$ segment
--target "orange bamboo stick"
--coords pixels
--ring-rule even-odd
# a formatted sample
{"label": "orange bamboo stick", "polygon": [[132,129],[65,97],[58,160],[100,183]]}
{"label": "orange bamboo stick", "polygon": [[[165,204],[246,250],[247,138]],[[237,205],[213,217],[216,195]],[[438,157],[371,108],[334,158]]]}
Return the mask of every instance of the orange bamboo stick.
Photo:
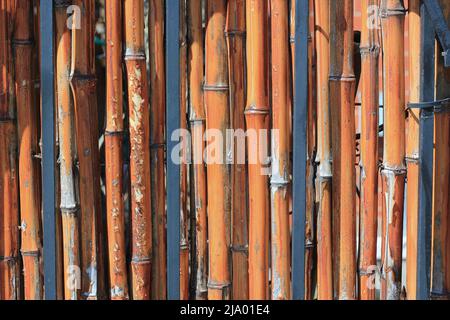
{"label": "orange bamboo stick", "polygon": [[[435,114],[435,161],[434,184],[433,215],[433,232],[431,290],[431,299],[449,299],[450,285],[450,259],[449,255],[450,247],[450,242],[449,238],[450,232],[450,169],[449,163],[450,155],[450,114],[445,112]],[[444,66],[444,60],[441,54],[442,48],[438,45],[436,55],[437,59],[436,70],[436,100],[447,98],[450,93],[450,73]],[[446,1],[439,1],[442,11],[448,24],[450,20],[450,4]]]}
{"label": "orange bamboo stick", "polygon": [[148,88],[145,56],[144,37],[144,0],[124,0],[125,44],[125,58],[128,80],[129,111],[131,151],[130,158],[131,175],[132,251],[131,273],[132,283],[132,295],[134,300],[146,300],[150,299],[151,279],[152,238],[151,233],[152,228],[151,213],[151,198],[150,163],[149,140],[150,136],[149,127]]}
{"label": "orange bamboo stick", "polygon": [[[408,300],[415,300],[417,295],[416,289],[417,283],[417,251],[418,227],[419,183],[419,144],[420,122],[420,110],[414,109],[408,109],[406,144],[406,156],[408,184],[406,198],[407,231],[406,274],[406,291]],[[409,0],[409,14],[408,18],[409,24],[409,80],[410,103],[419,103],[421,98],[420,93],[421,85],[420,81],[421,63],[421,25],[420,0]]]}
{"label": "orange bamboo stick", "polygon": [[153,248],[152,289],[152,299],[166,299],[166,235],[165,180],[165,166],[164,162],[165,154],[165,75],[164,48],[164,11],[165,1],[157,0],[151,0],[149,4],[149,34],[150,66],[150,81],[151,137],[152,185],[153,227]]}
{"label": "orange bamboo stick", "polygon": [[383,0],[382,5],[384,12],[382,17],[384,64],[384,146],[384,160],[382,173],[384,201],[383,206],[384,213],[383,218],[383,231],[382,268],[383,272],[382,279],[382,298],[396,300],[400,298],[401,288],[403,210],[404,200],[404,190],[406,170],[405,163],[405,94],[404,37],[404,26],[405,12],[402,0]]}
{"label": "orange bamboo stick", "polygon": [[288,3],[283,0],[271,0],[271,22],[272,80],[272,104],[273,110],[272,155],[271,198],[272,217],[271,222],[271,243],[272,300],[290,300],[290,243],[289,220],[289,205],[287,196],[289,181],[288,113],[288,82],[289,78],[288,65],[289,46],[288,41],[289,36],[288,27]]}
{"label": "orange bamboo stick", "polygon": [[317,112],[317,153],[316,162],[318,167],[316,184],[318,208],[317,219],[317,260],[318,258],[317,270],[318,300],[329,300],[333,299],[333,292],[332,251],[332,232],[331,227],[332,205],[332,180],[331,149],[331,128],[329,91],[330,49],[330,26],[329,22],[330,14],[330,0],[315,1],[316,24],[315,28],[317,53],[317,99],[318,103]]}
{"label": "orange bamboo stick", "polygon": [[[182,144],[183,144],[183,148],[180,183],[180,206],[181,210],[180,219],[180,224],[181,228],[180,233],[180,300],[189,300],[189,219],[187,201],[188,203],[188,168],[187,164],[188,156],[188,144],[187,137],[183,137]],[[180,2],[180,56],[180,114],[180,129],[187,130],[187,42],[186,3],[184,0]]]}
{"label": "orange bamboo stick", "polygon": [[[230,175],[226,160],[226,148],[223,146],[217,150],[218,162],[208,158],[207,170],[208,184],[208,224],[209,246],[209,269],[208,296],[209,300],[230,299],[229,245],[229,237],[230,195],[229,191]],[[207,136],[208,141],[212,143],[214,130],[223,137],[226,137],[226,130],[229,126],[229,110],[227,48],[225,36],[226,16],[226,0],[212,0],[207,2],[207,23],[205,40],[206,48],[206,74],[204,90],[205,94],[205,102],[207,117],[207,129],[212,131]]]}
{"label": "orange bamboo stick", "polygon": [[190,0],[188,3],[188,11],[189,51],[188,62],[190,118],[190,123],[192,139],[193,176],[194,182],[196,241],[195,264],[196,264],[195,291],[197,300],[203,300],[207,298],[208,260],[207,227],[207,216],[206,171],[203,162],[203,156],[205,147],[203,139],[205,128],[205,122],[206,118],[204,106],[204,98],[202,89],[204,72],[204,65],[202,15],[202,0]]}
{"label": "orange bamboo stick", "polygon": [[369,15],[373,13],[373,8],[377,6],[379,0],[362,0],[362,29],[360,50],[362,59],[362,82],[361,141],[361,179],[359,235],[359,278],[360,300],[375,300],[375,284],[371,281],[376,271],[377,259],[376,255],[377,247],[378,189],[378,138],[379,80],[379,55],[380,49],[377,25],[373,25],[378,21],[371,21]]}
{"label": "orange bamboo stick", "polygon": [[19,143],[19,179],[20,195],[22,247],[21,248],[24,272],[24,286],[25,290],[24,299],[29,300],[42,300],[42,280],[39,259],[41,251],[40,205],[38,164],[35,159],[38,149],[37,117],[38,111],[33,102],[33,82],[31,68],[33,61],[33,39],[32,16],[32,3],[28,1],[18,1],[15,8],[14,49],[16,98],[17,108]]}
{"label": "orange bamboo stick", "polygon": [[355,78],[353,67],[353,0],[337,0],[330,2],[330,100],[332,125],[333,165],[333,202],[334,216],[333,220],[335,224],[333,232],[339,235],[335,253],[338,273],[337,289],[339,299],[346,300],[356,299],[356,221],[355,155],[355,119],[354,114]]}
{"label": "orange bamboo stick", "polygon": [[[238,146],[235,146],[233,152],[235,161],[232,166],[232,183],[232,268],[232,277],[233,288],[232,297],[236,300],[248,300],[248,221],[247,186],[247,167],[245,163],[240,163],[237,159]],[[245,72],[245,0],[232,0],[228,2],[227,25],[227,36],[228,46],[230,93],[231,127],[235,130],[245,130],[245,118],[244,114],[245,106],[245,82],[244,78]]]}
{"label": "orange bamboo stick", "polygon": [[106,71],[107,79],[106,96],[107,100],[106,113],[105,147],[106,175],[106,199],[109,264],[109,283],[111,299],[116,300],[127,300],[129,296],[128,291],[125,231],[124,202],[122,197],[123,193],[123,160],[122,153],[124,129],[123,116],[123,90],[122,67],[122,2],[114,0],[107,0],[105,9],[106,17]]}
{"label": "orange bamboo stick", "polygon": [[2,0],[0,3],[0,146],[0,150],[4,150],[0,155],[0,212],[2,212],[0,222],[0,300],[17,300],[20,296],[19,235],[18,185],[17,166],[17,137],[16,116],[14,100],[14,91],[11,80],[13,75],[12,65],[11,38],[12,34],[11,30],[12,16],[13,12],[11,6],[11,2],[7,0]]}
{"label": "orange bamboo stick", "polygon": [[[266,140],[260,137],[248,143],[249,156],[257,157],[249,165],[249,261],[249,298],[253,300],[259,299],[266,300],[268,293],[268,262],[266,253],[268,246],[267,224],[269,215],[266,200],[269,196],[267,176],[263,172],[263,164],[259,156],[260,150],[268,145]],[[266,42],[266,34],[267,6],[262,1],[254,0],[246,0],[247,25],[246,23],[247,37],[247,105],[245,113],[246,117],[247,129],[252,131],[259,137],[260,131],[268,128],[269,112],[270,113],[266,81],[267,71],[266,57],[267,53]]]}
{"label": "orange bamboo stick", "polygon": [[69,280],[74,271],[73,268],[80,266],[79,212],[79,205],[77,200],[75,175],[74,170],[75,166],[74,161],[76,157],[76,150],[73,123],[74,123],[73,104],[70,90],[71,36],[70,30],[67,27],[67,9],[70,3],[62,1],[56,3],[55,9],[56,25],[56,88],[57,96],[56,100],[58,119],[59,164],[60,169],[59,173],[60,183],[60,205],[63,239],[63,251],[64,297],[67,300],[78,300],[80,292],[75,279],[75,282]]}

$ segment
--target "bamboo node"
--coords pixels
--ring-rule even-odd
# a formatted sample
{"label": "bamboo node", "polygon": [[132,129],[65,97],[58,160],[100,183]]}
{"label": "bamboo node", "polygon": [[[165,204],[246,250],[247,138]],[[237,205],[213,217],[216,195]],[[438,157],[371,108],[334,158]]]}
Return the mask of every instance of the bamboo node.
{"label": "bamboo node", "polygon": [[40,251],[38,250],[32,251],[28,251],[20,250],[20,251],[22,255],[22,256],[26,257],[30,257],[39,258],[40,256]]}
{"label": "bamboo node", "polygon": [[225,32],[225,36],[228,37],[246,37],[246,31],[243,30],[233,29]]}
{"label": "bamboo node", "polygon": [[17,256],[0,256],[0,262],[15,262],[19,259],[18,258]]}
{"label": "bamboo node", "polygon": [[248,245],[232,245],[230,248],[231,252],[234,253],[245,253],[247,256],[248,252]]}
{"label": "bamboo node", "polygon": [[72,3],[72,1],[70,0],[55,0],[54,6],[56,9],[61,8],[65,8],[69,7]]}
{"label": "bamboo node", "polygon": [[397,16],[406,15],[407,11],[403,6],[399,6],[401,7],[391,8],[381,8],[379,12],[380,13],[379,15],[382,19],[386,19],[393,16]]}
{"label": "bamboo node", "polygon": [[228,84],[222,84],[212,85],[204,84],[203,86],[203,90],[206,91],[210,91],[214,92],[214,91],[218,92],[223,91],[228,91],[229,89],[229,88]]}
{"label": "bamboo node", "polygon": [[34,40],[32,39],[13,39],[12,42],[13,46],[17,47],[32,46],[34,45]]}

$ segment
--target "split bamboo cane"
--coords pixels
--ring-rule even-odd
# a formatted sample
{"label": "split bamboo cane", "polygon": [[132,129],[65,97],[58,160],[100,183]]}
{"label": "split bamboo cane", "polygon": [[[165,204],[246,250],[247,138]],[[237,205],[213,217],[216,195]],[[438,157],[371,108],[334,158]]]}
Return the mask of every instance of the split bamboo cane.
{"label": "split bamboo cane", "polygon": [[[189,228],[188,199],[188,168],[187,164],[188,156],[188,137],[182,136],[182,160],[180,172],[180,206],[181,210],[180,215],[180,294],[180,300],[189,300],[189,294]],[[186,0],[181,0],[180,5],[180,78],[180,130],[187,130],[187,42],[186,5]]]}
{"label": "split bamboo cane", "polygon": [[[315,0],[309,0],[309,25],[308,48],[308,110],[307,133],[307,148],[306,185],[306,212],[305,235],[305,300],[312,300],[315,295],[316,283],[317,285],[315,270],[317,264],[315,263],[316,257],[316,235],[315,196],[315,183],[316,165],[315,161],[316,149],[316,119],[317,97],[316,83],[317,81],[317,67],[315,25]],[[292,117],[291,106],[288,115],[290,124]],[[289,92],[289,105],[292,105],[292,94]],[[289,136],[289,141],[292,140]]]}
{"label": "split bamboo cane", "polygon": [[124,130],[122,62],[122,2],[114,0],[107,0],[105,9],[106,17],[106,61],[107,89],[106,96],[107,100],[106,113],[105,147],[106,175],[106,198],[108,246],[109,260],[109,279],[111,299],[116,300],[125,300],[129,298],[128,289],[125,232],[125,223],[123,193],[123,158],[122,154]]}
{"label": "split bamboo cane", "polygon": [[402,0],[382,0],[382,19],[384,67],[384,156],[382,173],[383,187],[383,240],[382,251],[382,298],[390,300],[400,300],[401,288],[402,250],[404,192],[405,178],[406,174],[405,159],[405,84],[404,47],[404,27],[405,11]]}
{"label": "split bamboo cane", "polygon": [[[248,300],[248,221],[247,168],[246,163],[241,163],[238,159],[239,146],[234,146],[233,152],[234,158],[234,162],[232,166],[232,200],[232,281],[233,285],[232,298],[236,300]],[[230,109],[231,127],[235,130],[241,130],[245,131],[245,118],[244,114],[245,106],[245,34],[245,0],[232,0],[228,2],[227,25],[228,56],[229,62],[230,102]]]}
{"label": "split bamboo cane", "polygon": [[[415,300],[417,295],[416,289],[417,283],[417,254],[419,195],[419,144],[420,122],[420,110],[416,109],[408,109],[406,145],[406,155],[408,184],[406,196],[407,233],[406,272],[406,291],[408,300]],[[409,86],[410,102],[415,103],[420,102],[421,98],[421,40],[422,36],[421,23],[421,0],[409,0],[409,14],[408,18],[409,24],[409,73],[410,79]]]}
{"label": "split bamboo cane", "polygon": [[29,300],[39,300],[43,298],[43,285],[40,267],[41,241],[40,202],[38,173],[39,167],[35,157],[38,153],[38,134],[37,129],[38,123],[38,108],[34,105],[33,90],[34,92],[31,68],[33,61],[33,25],[29,23],[32,19],[32,1],[17,1],[15,11],[14,45],[15,77],[17,110],[19,153],[19,175],[21,222],[21,248],[24,272],[24,299]]}
{"label": "split bamboo cane", "polygon": [[212,300],[229,299],[230,295],[229,248],[229,232],[230,200],[230,175],[229,168],[226,162],[227,158],[225,144],[221,145],[216,139],[226,137],[226,131],[229,127],[229,108],[227,48],[225,36],[226,16],[226,0],[212,0],[207,2],[207,23],[205,39],[206,51],[206,75],[204,89],[207,118],[206,124],[208,132],[207,136],[208,148],[215,149],[215,154],[207,154],[208,200],[208,224],[209,246],[209,265],[208,298]]}
{"label": "split bamboo cane", "polygon": [[266,200],[269,196],[268,181],[263,168],[263,162],[259,156],[260,152],[269,142],[259,137],[262,130],[267,129],[270,113],[266,81],[267,69],[266,58],[267,54],[266,45],[266,33],[267,7],[262,1],[254,0],[246,0],[247,23],[246,28],[248,36],[246,45],[247,53],[247,106],[245,112],[247,129],[253,132],[256,137],[253,141],[248,141],[248,157],[254,156],[253,162],[249,159],[248,173],[249,193],[249,298],[253,300],[265,300],[268,296],[268,264],[266,252],[269,244],[267,231],[267,226],[269,214]]}
{"label": "split bamboo cane", "polygon": [[[450,191],[450,168],[449,164],[450,154],[450,114],[447,112],[439,112],[435,114],[435,159],[433,213],[433,235],[431,281],[431,298],[444,300],[449,299],[450,289],[450,259],[449,255],[450,245],[450,203],[449,199]],[[444,99],[450,97],[450,71],[444,67],[444,59],[441,54],[442,50],[439,44],[437,49],[436,57],[438,57],[436,65],[436,100]],[[444,16],[448,24],[450,21],[450,4],[446,1],[439,1]]]}
{"label": "split bamboo cane", "polygon": [[317,246],[317,274],[318,296],[318,300],[333,300],[332,244],[332,231],[331,227],[332,211],[332,175],[331,152],[331,129],[329,87],[330,55],[330,20],[330,0],[320,0],[315,2],[316,26],[315,24],[317,55],[317,154],[316,161],[317,165],[316,194],[318,204],[317,221],[317,237],[318,241]]}
{"label": "split bamboo cane", "polygon": [[76,153],[75,134],[73,126],[74,120],[73,103],[71,95],[70,83],[71,51],[71,35],[70,31],[67,27],[67,9],[71,3],[67,1],[60,1],[55,3],[56,35],[56,90],[57,95],[56,100],[57,107],[59,152],[60,204],[63,238],[63,249],[64,298],[67,300],[79,300],[79,291],[76,284],[70,281],[70,277],[76,267],[80,267],[79,211],[79,205],[77,199],[75,173],[74,173]]}
{"label": "split bamboo cane", "polygon": [[378,204],[378,119],[379,97],[379,56],[380,48],[378,36],[377,20],[373,21],[369,15],[373,13],[373,8],[378,6],[378,0],[362,0],[362,30],[360,47],[362,63],[362,85],[361,92],[362,100],[361,123],[361,157],[360,161],[361,177],[359,236],[359,291],[361,300],[375,300],[375,284],[372,280],[376,271],[377,232]]}
{"label": "split bamboo cane", "polygon": [[102,238],[101,217],[100,176],[98,141],[98,118],[94,52],[94,39],[95,1],[91,0],[84,1],[76,0],[72,3],[80,9],[79,14],[77,10],[73,18],[72,35],[72,51],[71,84],[74,100],[76,136],[79,167],[81,220],[80,228],[81,236],[81,294],[83,299],[95,300],[104,297],[104,286],[102,264],[102,248],[99,243]]}
{"label": "split bamboo cane", "polygon": [[272,61],[271,65],[272,87],[273,127],[271,146],[272,150],[271,200],[271,210],[272,214],[271,223],[271,253],[272,291],[271,296],[273,300],[290,300],[290,286],[290,245],[288,192],[289,178],[288,116],[288,84],[289,78],[288,67],[289,47],[288,40],[289,36],[288,25],[288,3],[284,0],[271,0],[271,43]]}
{"label": "split bamboo cane", "polygon": [[338,298],[342,300],[351,300],[356,299],[356,223],[355,152],[355,119],[354,115],[355,77],[353,69],[353,0],[337,0],[330,3],[330,101],[332,128],[333,186],[333,224],[333,233],[338,234],[335,255],[338,272],[333,275],[338,276],[337,287]]}
{"label": "split bamboo cane", "polygon": [[144,0],[124,0],[124,6],[125,44],[125,58],[128,80],[128,90],[131,151],[130,158],[131,175],[132,229],[132,260],[131,264],[132,290],[133,300],[150,300],[152,255],[151,214],[151,192],[149,143],[150,139],[149,124],[148,91],[144,39]]}
{"label": "split bamboo cane", "polygon": [[152,298],[162,300],[166,299],[166,213],[165,203],[166,199],[165,190],[165,111],[166,107],[165,102],[165,71],[164,48],[164,15],[165,1],[157,0],[151,0],[149,4],[149,33],[150,63],[150,81],[151,137],[152,187],[153,226],[153,254],[152,283]]}
{"label": "split bamboo cane", "polygon": [[18,190],[17,149],[17,141],[16,110],[14,102],[13,72],[11,63],[12,59],[11,42],[12,32],[13,12],[10,0],[2,0],[0,3],[0,150],[4,150],[0,155],[0,212],[2,212],[0,220],[0,284],[0,300],[16,300],[20,298],[19,230]]}
{"label": "split bamboo cane", "polygon": [[197,300],[205,300],[207,296],[208,267],[207,218],[206,170],[203,161],[203,156],[205,147],[203,138],[205,130],[205,123],[206,119],[204,105],[204,98],[202,89],[204,74],[204,66],[202,14],[202,0],[190,0],[188,3],[188,11],[189,53],[188,60],[189,66],[188,70],[189,78],[189,98],[190,124],[192,139],[192,150],[194,186],[195,208],[196,245],[195,258],[196,269],[195,286],[195,295]]}

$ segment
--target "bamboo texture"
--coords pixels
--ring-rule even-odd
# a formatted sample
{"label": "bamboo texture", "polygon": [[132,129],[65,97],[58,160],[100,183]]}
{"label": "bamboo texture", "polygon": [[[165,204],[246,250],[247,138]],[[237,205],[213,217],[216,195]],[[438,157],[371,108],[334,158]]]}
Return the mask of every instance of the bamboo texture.
{"label": "bamboo texture", "polygon": [[150,156],[148,148],[150,144],[148,96],[148,88],[144,40],[144,0],[125,0],[124,5],[124,17],[125,61],[127,73],[131,152],[130,153],[131,185],[132,253],[131,269],[132,295],[134,300],[150,300],[151,284],[152,254],[152,236],[151,203]]}

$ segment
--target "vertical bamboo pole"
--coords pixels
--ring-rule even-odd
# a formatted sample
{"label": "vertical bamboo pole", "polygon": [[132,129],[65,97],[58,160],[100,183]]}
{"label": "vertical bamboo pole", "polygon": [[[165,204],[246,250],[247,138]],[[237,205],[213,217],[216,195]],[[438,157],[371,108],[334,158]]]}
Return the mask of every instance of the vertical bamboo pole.
{"label": "vertical bamboo pole", "polygon": [[272,288],[271,297],[275,300],[290,300],[290,245],[288,192],[289,176],[288,119],[288,84],[289,78],[288,67],[289,47],[288,40],[289,36],[288,25],[288,3],[284,0],[271,0],[271,45],[272,59],[271,64],[272,88],[273,128],[271,145],[272,149],[271,201],[271,209],[272,213],[271,224],[271,256]]}
{"label": "vertical bamboo pole", "polygon": [[33,82],[31,68],[33,61],[33,25],[29,23],[32,19],[32,3],[28,1],[17,1],[16,6],[14,42],[15,80],[17,109],[19,144],[19,175],[21,222],[21,248],[24,272],[24,284],[25,292],[24,299],[29,300],[37,300],[42,299],[42,280],[39,260],[41,251],[40,205],[38,164],[35,159],[35,155],[38,154],[37,119],[38,110],[33,104]]}
{"label": "vertical bamboo pole", "polygon": [[106,74],[107,78],[106,95],[107,100],[106,113],[105,147],[106,175],[106,200],[109,265],[109,280],[111,299],[116,300],[127,300],[129,296],[128,291],[125,231],[124,202],[122,198],[123,192],[123,159],[122,155],[124,128],[123,117],[123,90],[122,67],[122,2],[114,0],[107,0],[105,9],[106,17]]}
{"label": "vertical bamboo pole", "polygon": [[[450,167],[449,163],[450,153],[450,114],[447,112],[435,113],[435,156],[434,188],[433,211],[433,235],[431,281],[431,295],[432,299],[448,299],[450,288],[450,260],[449,256],[450,244],[449,238],[450,232]],[[436,70],[436,99],[438,100],[447,98],[450,93],[450,71],[444,67],[444,60],[441,55],[442,49],[438,46]],[[446,1],[439,1],[442,11],[448,24],[450,20],[450,4]]]}
{"label": "vertical bamboo pole", "polygon": [[332,127],[333,163],[333,205],[334,213],[333,223],[336,223],[333,232],[339,234],[336,254],[337,258],[338,281],[337,286],[339,299],[346,300],[356,299],[356,217],[355,202],[356,198],[355,177],[355,120],[354,113],[355,77],[353,69],[353,0],[337,0],[330,3],[330,100]]}
{"label": "vertical bamboo pole", "polygon": [[315,25],[317,53],[317,153],[316,161],[317,165],[317,171],[316,188],[318,205],[317,220],[317,253],[318,257],[317,270],[318,300],[329,300],[333,298],[333,293],[332,250],[332,231],[331,227],[332,209],[332,176],[331,153],[331,129],[329,87],[330,55],[330,27],[329,23],[330,13],[330,0],[315,1],[316,27]]}
{"label": "vertical bamboo pole", "polygon": [[164,162],[165,156],[165,73],[164,46],[164,13],[165,1],[157,0],[151,0],[149,4],[149,33],[150,63],[150,88],[151,128],[151,146],[152,176],[152,186],[153,226],[153,260],[154,262],[152,270],[152,298],[162,300],[166,299],[166,213],[165,203],[166,199],[165,192],[165,166]]}
{"label": "vertical bamboo pole", "polygon": [[79,166],[81,221],[80,229],[81,233],[81,287],[83,299],[95,300],[104,297],[104,285],[102,269],[102,248],[99,241],[103,237],[100,223],[101,215],[100,180],[98,140],[98,130],[95,65],[94,56],[94,38],[95,2],[91,0],[86,1],[76,0],[72,3],[80,9],[80,16],[73,19],[72,34],[72,55],[71,84],[74,100],[76,136]]}
{"label": "vertical bamboo pole", "polygon": [[124,22],[125,28],[125,58],[128,80],[129,111],[131,151],[130,158],[131,175],[132,231],[132,261],[131,272],[133,300],[146,300],[150,299],[151,279],[152,238],[151,233],[152,228],[151,213],[151,201],[150,194],[151,183],[150,178],[149,127],[148,91],[144,41],[144,0],[125,0]]}
{"label": "vertical bamboo pole", "polygon": [[259,156],[260,150],[267,145],[267,141],[259,137],[261,131],[267,128],[270,113],[266,81],[267,69],[266,58],[267,54],[266,45],[266,34],[267,6],[262,1],[254,0],[246,0],[247,25],[246,23],[247,37],[247,106],[245,112],[247,128],[258,138],[248,142],[248,156],[253,157],[253,161],[249,160],[249,241],[249,298],[254,300],[267,298],[268,290],[268,263],[266,253],[268,249],[268,240],[266,232],[269,213],[266,204],[269,194],[267,177],[263,171],[263,164]]}
{"label": "vertical bamboo pole", "polygon": [[[208,296],[209,300],[229,299],[230,295],[229,250],[228,224],[230,212],[230,195],[229,191],[230,177],[229,169],[226,163],[226,152],[225,143],[216,149],[218,159],[208,158],[207,169],[208,185],[208,224],[209,246],[209,267]],[[205,40],[206,48],[206,76],[204,89],[207,118],[206,124],[209,131],[207,135],[207,141],[218,144],[212,141],[219,133],[222,138],[226,137],[226,130],[229,126],[229,109],[227,49],[225,36],[226,14],[226,0],[212,0],[207,2],[207,23]]]}
{"label": "vertical bamboo pole", "polygon": [[0,221],[0,300],[17,300],[20,296],[20,275],[19,252],[19,221],[18,198],[17,141],[16,112],[14,100],[14,92],[11,80],[13,76],[13,72],[11,63],[12,59],[11,43],[13,15],[10,1],[6,0],[0,1],[0,150],[4,150],[0,155],[0,211],[2,214]]}
{"label": "vertical bamboo pole", "polygon": [[[181,175],[180,180],[180,206],[181,210],[180,215],[180,223],[181,227],[180,232],[180,300],[189,300],[189,219],[187,202],[188,204],[188,168],[187,163],[188,157],[188,144],[187,137],[183,136],[182,138],[183,150],[181,167],[180,172]],[[180,129],[187,130],[187,42],[186,5],[186,0],[181,0],[179,6],[180,4],[180,80]]]}
{"label": "vertical bamboo pole", "polygon": [[67,9],[70,4],[66,1],[60,1],[55,4],[56,38],[56,91],[57,95],[56,99],[58,120],[59,164],[60,169],[59,173],[60,185],[60,205],[63,239],[63,258],[64,290],[64,298],[67,300],[77,300],[79,297],[79,291],[75,283],[69,280],[74,267],[80,267],[79,210],[79,205],[77,201],[75,174],[74,174],[76,151],[73,123],[74,123],[73,104],[70,88],[71,38],[70,30],[67,27]]}
{"label": "vertical bamboo pole", "polygon": [[384,202],[383,207],[384,212],[383,219],[382,282],[382,298],[396,300],[400,298],[401,289],[402,250],[404,190],[406,170],[405,163],[405,100],[404,31],[405,11],[402,0],[382,0],[382,7],[383,11],[382,18],[384,62],[384,145],[384,157],[382,173]]}
{"label": "vertical bamboo pole", "polygon": [[207,215],[206,172],[203,160],[203,156],[205,147],[203,138],[205,130],[205,122],[206,118],[204,106],[204,98],[202,89],[204,73],[203,33],[202,20],[202,0],[188,0],[189,46],[188,67],[189,81],[189,99],[190,121],[192,139],[194,182],[196,241],[196,280],[195,291],[197,300],[203,300],[207,298],[208,260],[207,227]]}
{"label": "vertical bamboo pole", "polygon": [[[408,184],[406,198],[407,231],[406,274],[406,291],[408,300],[415,300],[417,296],[416,288],[417,282],[417,254],[419,196],[419,143],[420,121],[420,110],[416,109],[408,109],[406,145],[406,155]],[[411,103],[417,103],[421,101],[421,42],[422,34],[421,21],[421,0],[409,0],[409,14],[408,18],[409,24],[409,72],[410,80],[409,84],[410,100]]]}
{"label": "vertical bamboo pole", "polygon": [[[236,300],[248,300],[248,223],[247,168],[246,163],[239,163],[238,156],[239,145],[233,148],[234,162],[232,166],[232,200],[232,279],[233,287],[232,297]],[[246,93],[244,76],[245,76],[245,0],[232,0],[228,2],[227,25],[228,56],[229,60],[230,106],[231,127],[235,130],[245,130],[245,118],[244,114]]]}
{"label": "vertical bamboo pole", "polygon": [[375,287],[371,280],[375,273],[377,244],[378,191],[378,122],[379,100],[379,56],[380,48],[378,34],[377,21],[373,21],[373,8],[377,8],[378,0],[362,0],[362,30],[360,47],[362,62],[362,81],[361,144],[361,158],[360,162],[361,174],[360,210],[359,255],[359,284],[361,300],[375,300]]}

